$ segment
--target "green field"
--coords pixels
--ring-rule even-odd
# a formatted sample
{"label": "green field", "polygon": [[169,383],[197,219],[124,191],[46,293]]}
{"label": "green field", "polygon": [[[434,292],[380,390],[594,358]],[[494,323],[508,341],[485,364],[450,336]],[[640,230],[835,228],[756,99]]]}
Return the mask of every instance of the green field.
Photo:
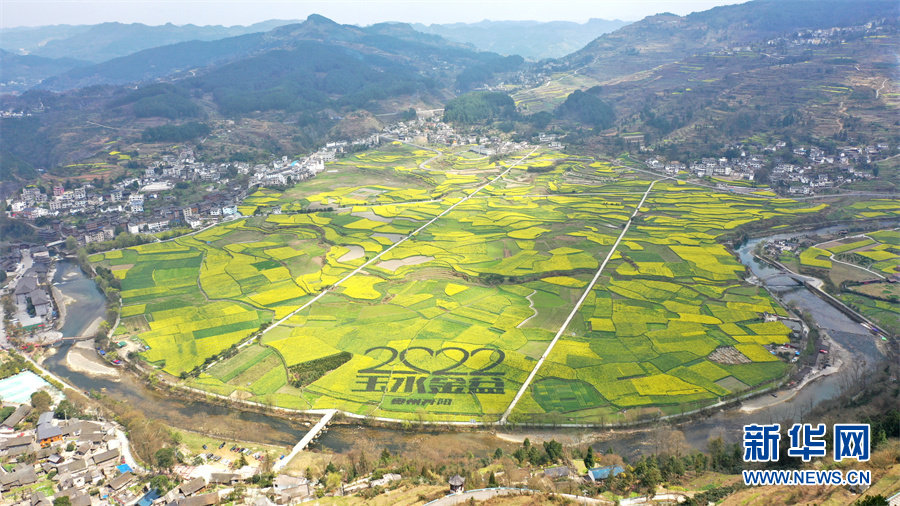
{"label": "green field", "polygon": [[[833,286],[845,285],[837,296],[846,304],[868,318],[878,326],[894,335],[900,334],[900,289],[896,283],[888,282],[891,277],[900,274],[900,231],[893,229],[885,229],[821,244],[819,248],[810,247],[800,253],[801,265],[824,268]],[[884,212],[896,212],[900,205],[885,199],[857,203],[847,207],[862,216],[881,218]],[[818,260],[811,264],[803,259],[822,254],[833,255],[842,263]],[[879,281],[860,286],[861,281]]]}
{"label": "green field", "polygon": [[[574,162],[555,152],[539,150],[501,179],[491,182],[505,168],[464,152],[445,151],[442,157],[420,168],[434,153],[396,145],[342,158],[317,177],[283,192],[263,189],[247,197],[246,207],[281,206],[283,213],[239,219],[192,236],[96,255],[91,260],[114,269],[122,281],[123,315],[146,317],[151,329],[138,335],[150,348],[143,357],[172,375],[194,375],[189,384],[220,394],[296,409],[336,408],[353,413],[402,419],[495,421],[504,412],[570,313],[651,182],[628,169],[603,162]],[[658,181],[594,287],[516,407],[512,420],[603,421],[620,411],[665,413],[700,407],[781,376],[789,368],[763,347],[789,341],[789,329],[781,324],[762,324],[762,312],[785,313],[765,291],[740,283],[744,268],[718,240],[741,225],[764,219],[780,219],[787,223],[823,209],[796,201],[721,193],[685,185]],[[291,316],[234,356],[203,370],[207,359],[254,334],[262,325]],[[736,350],[747,364],[716,363],[707,357],[721,347]],[[300,363],[317,369],[309,381],[290,382]],[[346,207],[339,212],[294,213],[312,207]],[[414,235],[409,235],[457,203],[456,207]],[[876,212],[870,205],[853,212]],[[484,185],[474,197],[460,201]]]}

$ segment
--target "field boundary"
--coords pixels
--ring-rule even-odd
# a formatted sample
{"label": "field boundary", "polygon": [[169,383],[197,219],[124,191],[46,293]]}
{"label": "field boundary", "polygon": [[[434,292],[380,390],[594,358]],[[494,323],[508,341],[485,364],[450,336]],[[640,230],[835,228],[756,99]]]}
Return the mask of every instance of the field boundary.
{"label": "field boundary", "polygon": [[307,308],[332,290],[360,272],[376,261],[385,254],[418,234],[439,219],[451,212],[458,206],[473,197],[482,190],[502,178],[510,171],[537,151],[539,147],[535,147],[529,153],[510,165],[506,169],[493,179],[484,184],[468,195],[464,197],[420,227],[386,249],[377,254],[328,288],[324,289],[312,299],[268,327],[253,338],[240,345],[239,348],[246,346],[263,336],[268,332],[282,324],[303,310]]}
{"label": "field boundary", "polygon": [[592,279],[553,339],[546,349],[506,410],[499,421],[499,425],[506,425],[509,416],[516,405],[531,383],[545,360],[549,355],[588,296],[597,282],[607,264],[615,253],[618,246],[628,231],[633,220],[642,207],[646,199],[649,195],[653,187],[658,180],[651,182],[637,206],[616,241],[612,246],[609,252]]}

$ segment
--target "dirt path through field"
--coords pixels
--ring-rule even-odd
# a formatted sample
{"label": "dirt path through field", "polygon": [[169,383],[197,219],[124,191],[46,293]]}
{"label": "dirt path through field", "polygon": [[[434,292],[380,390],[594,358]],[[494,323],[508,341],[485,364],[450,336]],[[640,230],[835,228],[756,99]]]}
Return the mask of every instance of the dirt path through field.
{"label": "dirt path through field", "polygon": [[275,322],[260,333],[256,338],[245,341],[239,348],[247,346],[262,338],[267,333],[281,325],[300,312],[307,308],[339,286],[371,265],[380,261],[381,257],[406,241],[420,233],[432,224],[475,196],[485,188],[501,179],[510,171],[518,165],[523,162],[537,151],[539,147],[535,147],[529,153],[510,165],[500,174],[495,178],[487,182],[469,195],[461,199],[408,235],[393,244],[370,259],[338,281],[333,284],[331,288],[323,290],[316,296],[281,319]]}
{"label": "dirt path through field", "polygon": [[643,206],[653,187],[659,181],[657,180],[650,183],[641,200],[636,207],[632,215],[615,242],[593,278],[586,288],[583,294],[576,304],[543,354],[538,361],[530,374],[499,421],[500,425],[505,425],[509,416],[520,399],[536,375],[545,360],[549,355],[556,344],[590,293],[597,282],[605,267],[616,251],[617,247],[628,231],[633,220]]}

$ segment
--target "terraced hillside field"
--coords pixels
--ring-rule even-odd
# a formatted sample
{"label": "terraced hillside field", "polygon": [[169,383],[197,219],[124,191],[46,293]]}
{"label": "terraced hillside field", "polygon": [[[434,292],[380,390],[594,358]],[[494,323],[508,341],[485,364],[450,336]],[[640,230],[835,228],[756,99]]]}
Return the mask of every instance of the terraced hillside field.
{"label": "terraced hillside field", "polygon": [[[91,260],[111,268],[122,281],[123,317],[148,347],[142,356],[169,374],[188,376],[187,383],[214,393],[296,409],[337,408],[354,414],[427,421],[497,421],[523,388],[510,420],[610,422],[619,413],[673,412],[700,407],[781,377],[789,367],[763,346],[788,342],[790,330],[779,322],[763,323],[762,312],[786,314],[764,291],[741,283],[742,266],[716,239],[743,224],[772,217],[788,222],[824,208],[786,199],[716,192],[671,181],[652,182],[631,170],[606,163],[571,159],[551,151],[522,152],[496,165],[469,153],[448,151],[424,165],[435,153],[396,145],[351,156],[327,166],[324,173],[283,193],[263,189],[248,197],[245,207],[261,213],[170,241],[96,255]],[[256,342],[208,368],[209,359],[268,326]],[[609,260],[581,305],[577,304],[607,256]],[[569,322],[551,350],[550,344],[570,316]]]}

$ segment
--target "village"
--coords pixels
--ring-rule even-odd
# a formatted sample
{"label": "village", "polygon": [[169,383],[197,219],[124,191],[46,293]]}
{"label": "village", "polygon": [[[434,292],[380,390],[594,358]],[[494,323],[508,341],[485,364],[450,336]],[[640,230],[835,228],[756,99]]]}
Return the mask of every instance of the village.
{"label": "village", "polygon": [[[284,155],[267,164],[242,162],[208,163],[198,161],[193,150],[185,147],[176,155],[163,155],[149,164],[140,174],[122,178],[106,190],[94,181],[83,183],[78,186],[71,182],[51,186],[33,185],[25,187],[6,201],[6,215],[11,218],[28,220],[38,226],[37,234],[43,245],[58,246],[71,235],[81,245],[112,240],[122,232],[134,234],[154,234],[177,228],[198,229],[240,217],[238,206],[254,188],[292,185],[314,177],[324,170],[324,164],[345,153],[377,146],[385,139],[451,146],[470,145],[471,151],[487,156],[507,154],[523,149],[524,145],[499,138],[458,133],[453,127],[434,118],[436,111],[423,111],[423,118],[387,125],[381,133],[350,141],[329,142],[311,155],[293,160]],[[175,205],[172,189],[200,188],[192,202]],[[552,135],[541,138],[553,149],[563,148]],[[9,272],[13,270],[16,258],[7,257],[3,266]],[[282,211],[276,207],[263,212],[278,214]]]}
{"label": "village", "polygon": [[[863,146],[846,146],[831,154],[816,146],[802,147],[791,147],[783,140],[773,144],[749,146],[738,144],[725,145],[723,149],[736,153],[734,157],[703,157],[698,161],[686,163],[675,160],[663,161],[656,157],[649,157],[643,162],[650,168],[672,177],[685,172],[697,178],[709,178],[717,182],[720,187],[746,191],[748,182],[752,187],[769,185],[778,194],[795,197],[812,196],[830,191],[849,183],[876,179],[877,173],[862,168],[892,155],[890,146],[885,143]],[[789,157],[795,163],[787,163]]]}
{"label": "village", "polygon": [[[255,450],[238,442],[219,441],[199,436],[203,449],[184,444],[156,451],[153,466],[145,466],[135,458],[125,427],[92,411],[81,412],[67,397],[75,393],[52,378],[29,369],[0,380],[4,416],[0,426],[0,491],[3,503],[25,506],[162,506],[208,506],[224,502],[262,506],[296,504],[326,497],[372,497],[426,486],[435,504],[455,504],[455,497],[471,489],[489,496],[537,492],[530,487],[550,488],[566,496],[587,486],[598,486],[627,472],[620,459],[597,456],[597,462],[589,451],[584,459],[563,458],[563,447],[555,441],[545,442],[541,452],[527,441],[503,462],[519,462],[510,469],[491,472],[489,476],[451,474],[430,484],[421,476],[406,476],[392,470],[390,453],[383,452],[378,469],[335,484],[338,469],[330,461],[321,480],[308,475],[310,470],[285,469],[285,464],[298,453],[277,456],[269,450]],[[495,462],[505,457],[499,447],[494,454]],[[297,448],[308,451],[303,440]],[[322,429],[317,426],[310,430],[310,435]],[[597,505],[597,500],[580,497]],[[507,488],[496,488],[501,482]]]}

